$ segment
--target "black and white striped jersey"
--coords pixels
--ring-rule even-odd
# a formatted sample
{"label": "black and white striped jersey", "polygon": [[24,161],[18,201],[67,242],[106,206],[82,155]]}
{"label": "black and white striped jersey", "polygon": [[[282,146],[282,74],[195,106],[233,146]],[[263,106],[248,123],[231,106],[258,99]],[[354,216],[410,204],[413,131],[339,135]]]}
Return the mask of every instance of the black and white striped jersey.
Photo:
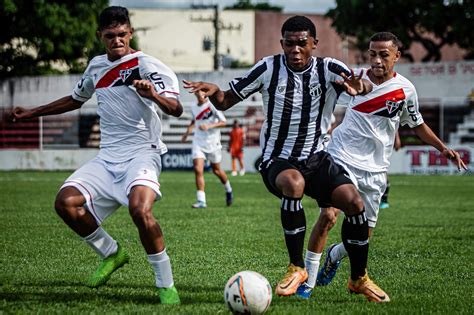
{"label": "black and white striped jersey", "polygon": [[339,73],[344,72],[350,75],[350,71],[344,63],[332,58],[313,58],[308,68],[300,72],[295,72],[287,67],[284,54],[280,54],[263,58],[242,78],[237,78],[230,82],[231,89],[242,100],[259,91],[262,95],[264,108],[265,120],[261,131],[260,144],[263,155],[263,162],[274,157],[289,159],[305,160],[311,154],[323,149],[323,139],[331,123],[331,116],[338,97],[344,88],[334,82],[342,79]]}

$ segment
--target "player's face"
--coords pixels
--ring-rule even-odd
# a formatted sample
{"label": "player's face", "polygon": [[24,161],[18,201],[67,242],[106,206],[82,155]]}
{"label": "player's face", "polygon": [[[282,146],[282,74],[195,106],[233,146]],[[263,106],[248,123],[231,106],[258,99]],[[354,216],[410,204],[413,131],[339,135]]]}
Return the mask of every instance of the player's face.
{"label": "player's face", "polygon": [[391,41],[376,41],[370,42],[369,49],[369,60],[371,67],[371,72],[373,76],[379,79],[386,80],[390,79],[393,75],[393,69],[395,64],[399,59],[401,54],[395,44]]}
{"label": "player's face", "polygon": [[288,66],[292,69],[297,71],[302,70],[309,64],[311,60],[312,52],[316,47],[317,41],[314,37],[310,36],[309,32],[305,31],[291,32],[285,31],[284,35],[280,42],[284,52]]}
{"label": "player's face", "polygon": [[126,55],[131,53],[130,43],[133,33],[133,29],[127,24],[122,24],[103,29],[97,33],[100,39],[105,46],[107,55],[109,60],[113,61],[121,58]]}

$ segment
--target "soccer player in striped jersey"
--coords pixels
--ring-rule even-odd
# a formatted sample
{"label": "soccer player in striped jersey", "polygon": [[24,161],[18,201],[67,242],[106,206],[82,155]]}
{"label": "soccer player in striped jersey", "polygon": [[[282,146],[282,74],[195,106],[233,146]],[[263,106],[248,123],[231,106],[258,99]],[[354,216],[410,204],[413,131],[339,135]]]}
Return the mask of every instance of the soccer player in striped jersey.
{"label": "soccer player in striped jersey", "polygon": [[55,207],[58,214],[71,229],[76,233],[98,254],[102,261],[95,273],[87,280],[86,285],[95,288],[105,284],[109,279],[112,273],[129,261],[129,256],[123,247],[101,227],[101,223],[122,205],[127,206],[155,275],[161,304],[179,304],[180,300],[174,284],[169,255],[167,255],[162,231],[152,212],[154,202],[162,197],[158,180],[161,170],[161,155],[168,151],[161,139],[161,123],[155,105],[166,114],[178,117],[182,114],[183,109],[179,99],[179,84],[176,76],[168,67],[158,60],[139,51],[134,51],[129,44],[133,33],[127,8],[112,6],[103,10],[99,17],[98,36],[105,46],[106,54],[95,57],[90,62],[82,78],[75,87],[72,94],[45,105],[28,110],[17,106],[12,113],[13,121],[48,115],[54,115],[78,109],[96,93],[100,120],[101,141],[99,155],[73,173],[65,182],[56,196]]}
{"label": "soccer player in striped jersey", "polygon": [[[315,25],[305,16],[294,16],[285,21],[281,29],[283,54],[265,57],[254,66],[244,77],[235,79],[230,84],[230,90],[221,91],[218,86],[210,83],[184,81],[184,87],[193,92],[200,90],[205,91],[217,109],[226,110],[256,92],[260,92],[263,96],[265,120],[261,133],[261,146],[264,158],[260,166],[260,172],[267,189],[281,200],[280,212],[285,241],[289,256],[290,263],[283,278],[276,286],[276,294],[283,296],[293,295],[297,289],[307,278],[303,256],[304,240],[306,228],[306,220],[301,200],[305,194],[317,200],[320,207],[333,206],[343,210],[347,218],[342,227],[342,239],[347,246],[351,263],[351,281],[357,281],[365,278],[368,252],[368,227],[362,200],[346,171],[332,159],[330,155],[323,150],[323,140],[331,123],[331,116],[339,94],[345,91],[351,95],[365,94],[370,91],[370,84],[353,73],[340,61],[330,58],[317,58],[311,55],[317,44]],[[377,287],[378,293],[386,295],[381,289]]]}
{"label": "soccer player in striped jersey", "polygon": [[[459,170],[467,169],[458,152],[448,148],[433,132],[424,121],[420,113],[416,90],[412,83],[394,70],[394,66],[401,56],[399,40],[394,34],[387,32],[373,34],[370,40],[369,53],[370,68],[362,69],[364,78],[373,85],[371,93],[350,97],[343,122],[334,131],[328,146],[328,151],[337,163],[345,167],[357,186],[365,205],[369,228],[369,237],[377,222],[380,200],[386,186],[387,172],[390,157],[393,151],[396,134],[400,124],[407,125],[414,130],[417,136],[426,143],[436,148],[445,157],[453,162]],[[317,275],[320,257],[329,231],[335,223],[338,215],[338,210],[334,208],[322,209],[318,220],[313,228],[308,246],[306,261],[309,277],[305,286],[308,294],[315,285],[326,285],[331,282],[342,259],[347,256],[349,249],[346,243],[333,244],[328,248],[325,262]],[[349,290],[359,292],[366,292],[369,300],[382,303],[387,300],[387,295],[383,300],[377,292],[373,292],[371,281],[360,281],[364,279],[349,282]]]}

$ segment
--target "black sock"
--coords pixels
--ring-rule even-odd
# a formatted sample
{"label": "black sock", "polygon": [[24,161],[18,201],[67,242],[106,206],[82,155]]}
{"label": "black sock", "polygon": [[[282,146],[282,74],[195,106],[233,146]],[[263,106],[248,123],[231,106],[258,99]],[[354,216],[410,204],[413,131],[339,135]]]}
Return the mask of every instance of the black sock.
{"label": "black sock", "polygon": [[365,213],[365,208],[360,214],[345,217],[343,222],[341,231],[342,239],[350,260],[351,268],[351,277],[353,281],[365,275],[367,264],[369,243],[368,240],[368,222]]}
{"label": "black sock", "polygon": [[306,227],[306,222],[304,210],[301,202],[301,198],[292,198],[283,196],[281,200],[281,220],[284,231],[285,240],[287,248],[289,254],[290,262],[297,266],[304,268],[303,252]]}

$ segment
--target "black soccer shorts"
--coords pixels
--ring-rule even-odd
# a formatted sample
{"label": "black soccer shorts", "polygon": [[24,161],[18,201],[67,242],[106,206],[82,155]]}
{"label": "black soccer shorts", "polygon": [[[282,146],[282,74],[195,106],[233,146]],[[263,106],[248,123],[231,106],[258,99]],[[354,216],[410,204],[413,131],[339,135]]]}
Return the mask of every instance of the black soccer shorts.
{"label": "black soccer shorts", "polygon": [[282,194],[276,186],[275,183],[278,174],[287,169],[295,169],[301,172],[305,180],[305,189],[304,194],[317,200],[319,206],[324,208],[332,206],[331,196],[334,189],[343,184],[353,184],[347,171],[341,166],[334,161],[330,154],[324,151],[320,151],[310,156],[308,159],[302,161],[282,159],[283,158],[272,158],[261,163],[259,169],[264,183],[267,189],[278,198],[282,198]]}

